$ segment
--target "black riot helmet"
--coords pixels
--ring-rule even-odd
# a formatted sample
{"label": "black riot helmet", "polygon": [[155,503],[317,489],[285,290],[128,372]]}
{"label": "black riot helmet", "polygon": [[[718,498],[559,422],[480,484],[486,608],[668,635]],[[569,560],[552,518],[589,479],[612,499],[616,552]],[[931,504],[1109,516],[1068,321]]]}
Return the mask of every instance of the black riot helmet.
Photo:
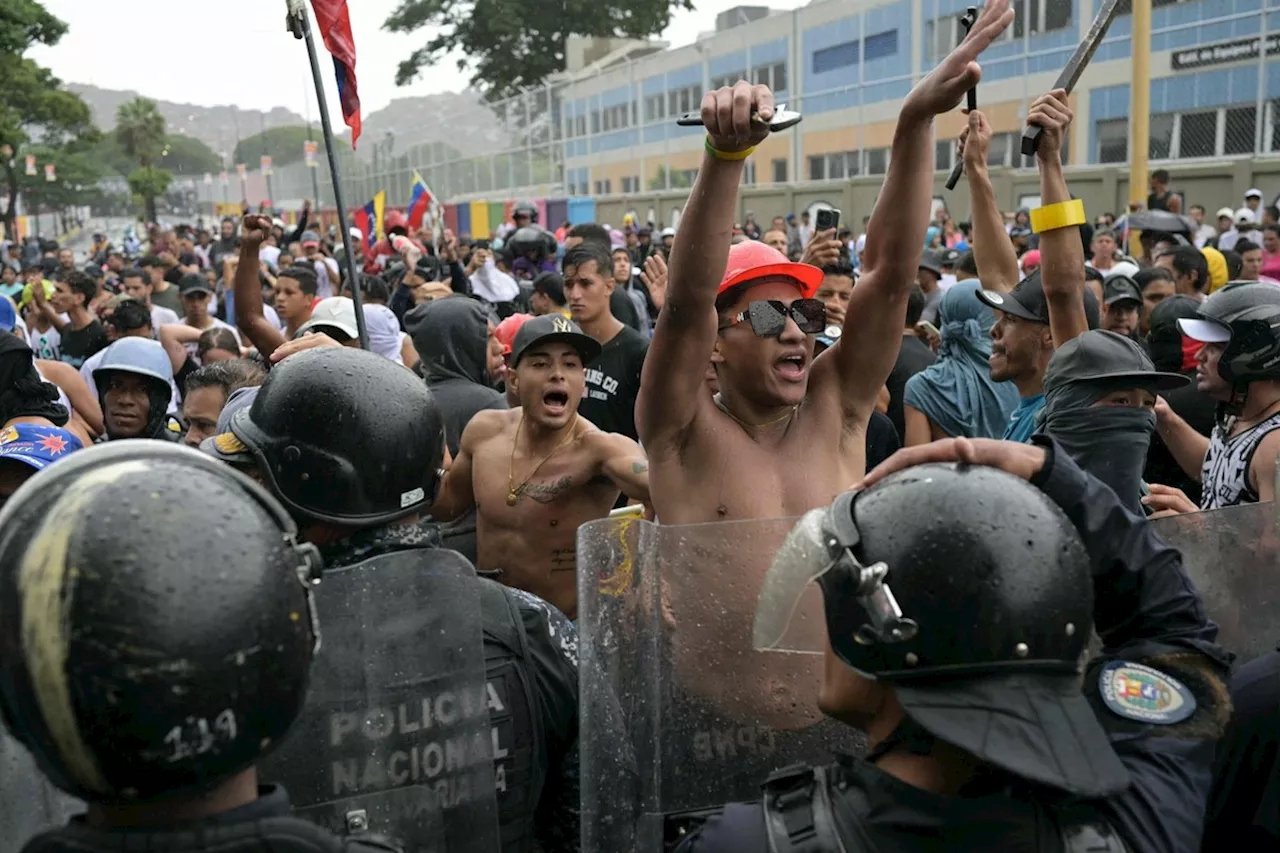
{"label": "black riot helmet", "polygon": [[756,646],[768,649],[784,630],[768,623],[770,614],[789,614],[805,581],[816,579],[823,593],[828,640],[834,653],[863,677],[890,682],[913,730],[956,746],[1016,776],[1076,794],[1098,796],[1123,788],[1129,779],[1081,690],[1080,675],[1094,620],[1090,559],[1078,534],[1063,512],[1035,487],[1005,472],[985,467],[930,464],[903,470],[866,490],[841,494],[829,508],[810,511],[780,550],[764,586],[756,626]]}
{"label": "black riot helmet", "polygon": [[505,246],[516,258],[528,258],[536,262],[540,262],[555,255],[557,248],[557,241],[552,233],[537,225],[529,225],[517,229],[508,237]]}
{"label": "black riot helmet", "polygon": [[532,201],[522,200],[513,204],[512,211],[512,218],[514,222],[517,216],[527,216],[529,224],[535,224],[538,222],[539,214],[537,206]]}
{"label": "black riot helmet", "polygon": [[1200,319],[1179,319],[1178,325],[1183,334],[1195,340],[1210,343],[1227,343],[1217,366],[1220,376],[1240,389],[1251,381],[1280,378],[1280,287],[1265,282],[1232,282],[1211,294],[1201,303],[1198,313]]}
{"label": "black riot helmet", "polygon": [[425,509],[435,499],[444,452],[443,416],[430,390],[414,373],[377,354],[353,348],[321,348],[292,355],[272,369],[249,409],[235,413],[230,422],[230,431],[252,453],[271,490],[297,518],[361,527],[374,527]]}
{"label": "black riot helmet", "polygon": [[229,467],[177,443],[137,440],[99,445],[50,466],[25,483],[0,512],[0,708],[10,732],[27,746],[46,775],[58,788],[86,800],[107,803],[142,802],[181,792],[207,790],[252,765],[281,741],[304,705],[310,666],[319,639],[309,587],[321,568],[315,546],[297,543],[294,521],[264,489]]}

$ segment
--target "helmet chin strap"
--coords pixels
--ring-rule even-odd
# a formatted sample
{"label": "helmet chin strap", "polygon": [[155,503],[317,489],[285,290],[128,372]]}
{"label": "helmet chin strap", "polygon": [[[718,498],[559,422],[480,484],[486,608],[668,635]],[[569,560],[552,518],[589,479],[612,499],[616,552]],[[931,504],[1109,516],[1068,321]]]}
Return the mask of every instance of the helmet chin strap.
{"label": "helmet chin strap", "polygon": [[917,723],[909,715],[904,714],[900,722],[888,736],[871,748],[865,760],[875,765],[882,757],[904,745],[909,753],[916,755],[928,755],[932,753],[937,738]]}

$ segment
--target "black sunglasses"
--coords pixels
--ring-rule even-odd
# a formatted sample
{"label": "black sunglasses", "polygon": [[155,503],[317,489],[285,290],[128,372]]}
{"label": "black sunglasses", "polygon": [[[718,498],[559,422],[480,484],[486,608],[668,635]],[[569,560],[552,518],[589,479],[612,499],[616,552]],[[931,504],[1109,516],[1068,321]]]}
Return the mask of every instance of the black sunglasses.
{"label": "black sunglasses", "polygon": [[779,337],[783,331],[788,317],[794,320],[801,331],[807,334],[816,334],[824,331],[826,324],[826,305],[818,299],[798,299],[787,305],[779,300],[760,300],[750,302],[746,311],[738,314],[719,327],[721,331],[745,321],[749,322],[754,333],[761,338]]}

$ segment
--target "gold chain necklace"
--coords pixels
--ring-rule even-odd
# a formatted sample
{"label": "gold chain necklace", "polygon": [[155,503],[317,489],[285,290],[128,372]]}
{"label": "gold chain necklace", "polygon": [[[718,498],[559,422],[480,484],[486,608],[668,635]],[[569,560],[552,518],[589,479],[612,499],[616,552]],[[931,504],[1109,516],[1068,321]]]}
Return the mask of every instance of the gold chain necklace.
{"label": "gold chain necklace", "polygon": [[576,435],[576,420],[566,436],[532,471],[519,486],[514,486],[514,458],[524,417],[523,411],[518,425],[509,464],[508,493],[506,499],[507,505],[514,507],[524,489],[545,463],[548,461]]}
{"label": "gold chain necklace", "polygon": [[761,428],[773,425],[794,416],[798,408],[798,404],[793,407],[778,417],[760,424],[754,424],[743,421],[728,410],[718,397],[715,397],[714,402],[720,410],[745,429],[750,428]]}

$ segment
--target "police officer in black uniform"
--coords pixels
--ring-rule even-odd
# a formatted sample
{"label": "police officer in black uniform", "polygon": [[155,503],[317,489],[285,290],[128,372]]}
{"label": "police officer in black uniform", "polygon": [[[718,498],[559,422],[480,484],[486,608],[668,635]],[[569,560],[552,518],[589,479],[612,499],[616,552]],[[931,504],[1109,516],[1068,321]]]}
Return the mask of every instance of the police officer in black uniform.
{"label": "police officer in black uniform", "polygon": [[[847,493],[804,519],[823,566],[789,565],[781,551],[766,581],[756,622],[756,645],[765,647],[784,630],[794,599],[776,596],[779,577],[817,578],[823,593],[830,648],[819,704],[826,714],[866,731],[871,747],[866,759],[843,757],[830,767],[788,767],[765,782],[761,803],[728,805],[682,841],[683,853],[818,851],[1187,851],[1199,848],[1214,747],[1230,709],[1222,681],[1230,661],[1177,552],[1050,440],[1038,436],[1033,445],[958,438],[902,451],[866,478],[870,487]],[[1081,667],[1094,628],[1104,643],[1101,655]]]}
{"label": "police officer in black uniform", "polygon": [[[304,704],[318,631],[310,617],[309,582],[320,573],[317,548],[296,542],[296,526],[276,500],[251,480],[182,445],[144,440],[105,444],[54,463],[26,483],[0,513],[0,706],[7,729],[29,749],[41,770],[56,787],[89,803],[87,813],[26,843],[25,853],[92,853],[102,851],[333,853],[398,849],[372,839],[341,839],[310,823],[291,817],[288,795],[281,787],[260,785],[254,765],[283,739]],[[42,779],[5,780],[0,797],[33,796]],[[1,827],[7,851],[26,840]]]}
{"label": "police officer in black uniform", "polygon": [[[291,355],[274,368],[249,407],[230,418],[230,432],[212,440],[214,453],[229,461],[253,460],[255,472],[297,520],[304,539],[319,545],[329,573],[383,554],[423,553],[442,547],[438,525],[420,517],[435,499],[445,447],[442,415],[427,387],[411,372],[375,354],[349,348],[323,347]],[[547,851],[578,849],[578,737],[577,633],[566,617],[540,598],[476,576],[483,616],[484,657],[490,694],[489,715],[493,728],[503,853],[540,849]]]}

